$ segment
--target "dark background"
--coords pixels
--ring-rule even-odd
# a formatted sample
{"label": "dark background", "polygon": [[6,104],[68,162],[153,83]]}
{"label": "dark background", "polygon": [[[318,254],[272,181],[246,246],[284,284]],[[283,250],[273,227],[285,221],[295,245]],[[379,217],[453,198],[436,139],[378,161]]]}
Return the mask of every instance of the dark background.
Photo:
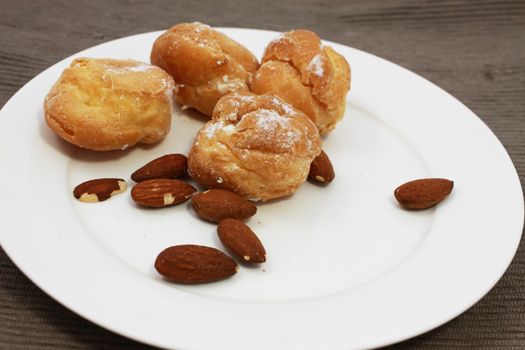
{"label": "dark background", "polygon": [[[210,25],[265,29],[284,31],[301,27],[315,31],[324,39],[331,40],[369,52],[390,60],[419,74],[445,89],[469,107],[494,131],[509,153],[523,183],[525,172],[525,1],[252,1],[228,0],[216,1],[58,1],[0,0],[0,105],[4,104],[22,86],[45,68],[78,51],[109,40],[133,34],[164,29],[178,22],[199,21]],[[121,337],[86,321],[51,299],[26,278],[0,249],[0,349],[145,349],[149,347]],[[428,333],[397,345],[391,349],[457,349],[462,348],[485,349],[525,349],[525,247],[523,241],[508,271],[499,282],[481,301],[456,319]]]}

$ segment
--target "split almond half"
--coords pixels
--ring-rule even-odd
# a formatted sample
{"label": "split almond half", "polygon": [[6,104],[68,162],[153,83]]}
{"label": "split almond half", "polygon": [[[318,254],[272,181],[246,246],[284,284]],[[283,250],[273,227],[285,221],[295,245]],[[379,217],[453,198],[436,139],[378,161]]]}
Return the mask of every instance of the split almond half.
{"label": "split almond half", "polygon": [[114,195],[124,191],[128,188],[125,180],[117,178],[102,178],[100,179],[95,179],[84,182],[76,186],[73,191],[74,197],[83,202],[93,203],[107,200],[109,198]]}

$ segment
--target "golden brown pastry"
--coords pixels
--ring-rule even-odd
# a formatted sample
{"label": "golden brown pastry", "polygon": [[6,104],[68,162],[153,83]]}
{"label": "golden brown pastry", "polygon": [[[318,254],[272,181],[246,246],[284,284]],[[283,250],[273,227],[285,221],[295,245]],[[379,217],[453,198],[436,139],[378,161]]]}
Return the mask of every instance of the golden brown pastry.
{"label": "golden brown pastry", "polygon": [[71,63],[70,67],[66,68],[45,99],[44,108],[46,121],[49,127],[63,139],[78,146],[88,149],[102,151],[127,148],[138,143],[150,144],[160,141],[169,132],[173,107],[172,94],[174,83],[170,75],[158,67],[131,60],[78,58]]}
{"label": "golden brown pastry", "polygon": [[206,187],[228,189],[254,201],[260,200],[264,201],[293,194],[307,178],[311,161],[321,152],[321,139],[315,126],[306,115],[277,97],[269,95],[257,95],[247,92],[237,92],[225,96],[219,100],[214,110],[212,119],[198,132],[188,158],[188,169],[191,176],[200,184]]}
{"label": "golden brown pastry", "polygon": [[244,47],[223,34],[203,24],[195,22],[196,23],[184,23],[175,25],[157,39],[153,46],[150,59],[152,63],[162,68],[172,75],[176,83],[175,96],[178,103],[185,107],[192,107],[211,117],[214,106],[221,97],[233,91],[249,91],[248,82],[259,65],[254,55]]}
{"label": "golden brown pastry", "polygon": [[302,111],[315,123],[320,133],[325,134],[334,129],[337,122],[343,118],[346,105],[346,96],[350,86],[350,68],[345,58],[336,52],[331,47],[322,45],[320,39],[315,33],[305,30],[296,30],[281,34],[278,38],[269,43],[265,51],[260,68],[253,77],[251,84],[251,90],[257,94],[275,94]]}

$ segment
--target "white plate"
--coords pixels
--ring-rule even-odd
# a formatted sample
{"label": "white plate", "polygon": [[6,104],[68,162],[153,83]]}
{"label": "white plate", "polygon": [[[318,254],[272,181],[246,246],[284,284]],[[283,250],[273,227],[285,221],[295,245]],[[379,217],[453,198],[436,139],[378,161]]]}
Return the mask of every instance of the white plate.
{"label": "white plate", "polygon": [[[53,298],[89,320],[128,337],[157,346],[179,349],[349,349],[375,347],[399,341],[435,328],[466,310],[490,290],[507,268],[517,248],[523,226],[523,199],[520,184],[511,160],[493,133],[466,107],[435,85],[396,65],[369,54],[342,45],[331,44],[348,59],[352,68],[352,89],[345,118],[325,140],[323,146],[334,162],[337,176],[333,183],[324,188],[307,183],[292,198],[259,206],[258,214],[248,221],[268,249],[268,262],[259,268],[243,267],[233,278],[213,284],[185,287],[165,282],[152,268],[156,255],[167,246],[185,243],[202,244],[221,248],[215,233],[215,226],[198,220],[186,204],[164,210],[144,210],[133,205],[128,192],[101,203],[88,205],[73,199],[72,188],[84,180],[101,177],[124,177],[149,160],[167,153],[188,151],[195,131],[202,125],[203,119],[178,111],[167,139],[154,147],[135,147],[127,151],[100,153],[84,151],[63,142],[43,124],[42,99],[73,57],[85,56],[139,59],[147,62],[152,44],[160,31],[119,39],[85,50],[50,67],[17,92],[0,112],[0,148],[2,195],[0,202],[3,224],[0,234],[2,247],[21,270]],[[413,212],[400,209],[393,198],[393,189],[403,182],[420,177],[445,177],[456,181],[452,195],[433,210]],[[225,28],[221,31],[242,43],[260,57],[266,44],[277,34],[273,32]]]}

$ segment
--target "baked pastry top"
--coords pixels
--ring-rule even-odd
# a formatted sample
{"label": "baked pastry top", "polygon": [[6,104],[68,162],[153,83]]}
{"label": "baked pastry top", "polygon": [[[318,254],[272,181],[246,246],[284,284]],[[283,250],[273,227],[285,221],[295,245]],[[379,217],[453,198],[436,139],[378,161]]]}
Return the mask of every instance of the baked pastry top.
{"label": "baked pastry top", "polygon": [[178,103],[185,107],[192,107],[206,115],[211,116],[215,105],[222,96],[234,91],[249,91],[248,82],[259,65],[254,55],[245,47],[207,25],[196,22],[177,24],[157,38],[153,46],[150,58],[152,63],[162,68],[172,75],[176,83],[175,96]]}
{"label": "baked pastry top", "polygon": [[264,201],[293,194],[307,178],[311,161],[321,152],[321,139],[315,126],[305,114],[275,96],[267,95],[257,95],[247,92],[236,92],[225,96],[219,100],[214,110],[212,119],[203,126],[197,134],[188,158],[188,172],[199,184],[209,188],[224,188],[237,193],[250,200],[260,200]]}
{"label": "baked pastry top", "polygon": [[160,141],[169,132],[173,107],[172,94],[174,83],[170,75],[158,67],[132,60],[99,59],[91,58],[77,58],[63,72],[46,97],[44,104],[45,119],[48,125],[58,136],[71,143],[84,148],[101,151],[127,148],[138,143],[150,144]]}
{"label": "baked pastry top", "polygon": [[336,52],[330,47],[322,44],[319,37],[315,33],[305,30],[296,30],[284,33],[269,43],[265,51],[260,68],[253,77],[250,87],[255,94],[271,94],[279,96],[285,101],[304,112],[316,125],[321,134],[325,134],[334,129],[337,122],[343,118],[346,105],[346,96],[350,88],[350,67],[345,58]]}

